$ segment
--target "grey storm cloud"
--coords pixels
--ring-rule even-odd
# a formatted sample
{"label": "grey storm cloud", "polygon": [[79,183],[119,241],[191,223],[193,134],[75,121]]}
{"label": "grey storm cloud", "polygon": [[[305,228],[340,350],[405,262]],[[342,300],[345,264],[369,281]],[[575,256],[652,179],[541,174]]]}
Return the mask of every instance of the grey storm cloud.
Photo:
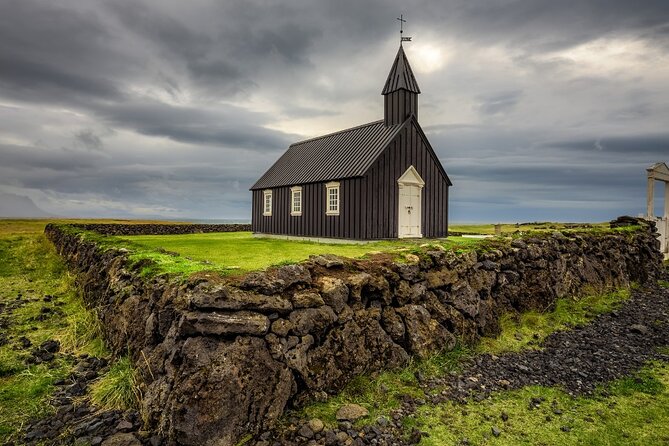
{"label": "grey storm cloud", "polygon": [[644,156],[653,156],[659,159],[666,158],[669,153],[669,133],[665,134],[633,136],[610,137],[593,139],[565,141],[550,144],[561,149],[567,149],[584,153],[593,152],[617,154]]}
{"label": "grey storm cloud", "polygon": [[200,144],[210,144],[267,151],[284,148],[297,137],[266,128],[260,125],[268,120],[262,113],[249,113],[240,108],[231,106],[222,106],[213,111],[202,108],[171,105],[144,100],[140,102],[129,101],[123,104],[97,105],[93,108],[94,112],[109,123],[132,129],[144,135],[163,136],[180,142]]}
{"label": "grey storm cloud", "polygon": [[25,195],[48,213],[93,216],[160,216],[172,218],[248,218],[250,212],[249,186],[296,140],[378,119],[382,114],[380,91],[396,50],[398,14],[405,13],[407,34],[416,38],[405,47],[422,90],[420,119],[453,182],[452,218],[459,221],[539,219],[603,219],[643,210],[644,166],[666,159],[669,149],[669,94],[665,86],[669,71],[669,1],[556,1],[420,0],[410,6],[398,0],[282,1],[245,0],[189,2],[174,0],[65,1],[5,0],[0,7],[0,199]]}

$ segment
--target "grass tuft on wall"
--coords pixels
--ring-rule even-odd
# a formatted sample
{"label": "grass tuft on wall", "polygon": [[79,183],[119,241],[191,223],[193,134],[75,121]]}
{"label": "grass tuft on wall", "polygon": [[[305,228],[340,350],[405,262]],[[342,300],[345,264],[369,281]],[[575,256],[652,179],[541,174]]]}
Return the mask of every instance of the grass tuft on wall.
{"label": "grass tuft on wall", "polygon": [[92,402],[97,406],[106,410],[119,410],[138,409],[141,398],[137,380],[137,373],[128,357],[124,356],[115,361],[107,372],[99,378],[91,385],[90,394]]}

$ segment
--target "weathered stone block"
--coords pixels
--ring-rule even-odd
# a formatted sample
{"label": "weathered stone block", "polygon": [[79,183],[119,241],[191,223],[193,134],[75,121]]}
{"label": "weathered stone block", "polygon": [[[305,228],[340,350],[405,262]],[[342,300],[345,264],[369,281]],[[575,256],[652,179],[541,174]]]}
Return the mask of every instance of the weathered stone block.
{"label": "weathered stone block", "polygon": [[290,331],[293,327],[293,323],[288,320],[284,319],[278,319],[271,323],[271,331],[277,335],[283,337],[287,336]]}
{"label": "weathered stone block", "polygon": [[464,314],[473,318],[478,314],[479,308],[480,298],[477,292],[473,290],[469,284],[465,282],[459,282],[458,284],[454,285],[450,293],[444,295],[446,298],[446,302],[450,304]]}
{"label": "weathered stone block", "polygon": [[213,312],[209,313],[193,312],[185,312],[181,322],[180,333],[184,336],[190,336],[195,334],[210,335],[241,335],[245,334],[250,335],[261,336],[266,334],[270,326],[270,322],[267,316],[257,313],[245,311],[230,313],[223,313]]}
{"label": "weathered stone block", "polygon": [[355,300],[360,301],[363,287],[369,283],[372,279],[371,274],[364,272],[348,276],[345,283],[349,286],[351,298]]}
{"label": "weathered stone block", "polygon": [[323,255],[311,256],[310,258],[313,262],[317,264],[326,268],[336,268],[343,267],[344,263],[343,259],[337,256],[330,254],[321,254]]}
{"label": "weathered stone block", "polygon": [[338,314],[342,311],[348,300],[349,290],[344,281],[338,278],[325,276],[319,278],[316,285],[319,287],[322,297],[326,305],[330,306]]}
{"label": "weathered stone block", "polygon": [[323,299],[319,293],[314,291],[308,290],[303,291],[299,291],[294,293],[292,297],[292,301],[294,308],[298,309],[303,308],[308,308],[321,306],[325,304]]}
{"label": "weathered stone block", "polygon": [[224,286],[206,287],[199,287],[195,289],[190,297],[190,307],[197,309],[209,309],[228,310],[235,311],[244,310],[285,313],[290,312],[293,308],[290,301],[278,295],[265,295],[239,289],[233,286],[223,285]]}
{"label": "weathered stone block", "polygon": [[390,336],[395,342],[402,342],[404,339],[405,331],[405,327],[403,322],[401,318],[397,313],[392,307],[385,307],[382,312],[382,325],[384,329]]}
{"label": "weathered stone block", "polygon": [[458,279],[458,274],[453,270],[443,268],[441,269],[427,272],[425,276],[427,284],[428,289],[433,289],[443,287],[455,283]]}
{"label": "weathered stone block", "polygon": [[187,339],[180,352],[180,365],[175,377],[176,381],[163,408],[163,423],[167,434],[179,444],[192,446],[209,445],[235,445],[244,434],[266,428],[281,415],[294,389],[295,384],[291,373],[286,365],[273,359],[267,349],[263,339],[251,337],[238,337],[234,342],[221,342],[212,338],[197,337]]}
{"label": "weathered stone block", "polygon": [[456,340],[454,336],[445,328],[432,318],[426,308],[420,305],[408,305],[397,310],[403,317],[406,327],[406,335],[411,352],[422,358],[429,356],[433,352],[441,350],[450,350],[454,348]]}
{"label": "weathered stone block", "polygon": [[316,334],[320,334],[330,327],[337,320],[337,316],[329,306],[322,306],[318,308],[311,308],[296,310],[290,314],[290,321],[293,325],[292,332],[300,337],[311,333]]}
{"label": "weathered stone block", "polygon": [[270,269],[264,272],[255,272],[249,273],[241,283],[241,288],[255,290],[266,295],[280,294],[291,286],[299,284],[310,285],[312,280],[311,275],[307,269],[302,265],[287,265],[278,268]]}

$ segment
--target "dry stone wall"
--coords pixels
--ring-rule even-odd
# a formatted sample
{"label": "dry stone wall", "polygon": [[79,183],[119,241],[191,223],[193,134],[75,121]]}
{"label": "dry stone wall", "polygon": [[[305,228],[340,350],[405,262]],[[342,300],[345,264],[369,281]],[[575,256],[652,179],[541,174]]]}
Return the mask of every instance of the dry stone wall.
{"label": "dry stone wall", "polygon": [[49,225],[45,232],[78,276],[87,303],[98,311],[110,349],[121,354],[129,351],[142,377],[143,409],[149,427],[162,429],[171,444],[198,445],[234,445],[243,436],[270,427],[286,408],[337,392],[358,374],[403,366],[411,356],[422,357],[439,350],[454,348],[457,338],[466,343],[499,331],[499,316],[504,312],[549,308],[559,297],[607,287],[615,287],[654,279],[662,263],[652,225],[632,233],[560,233],[491,243],[476,251],[460,253],[428,248],[407,262],[397,262],[383,256],[368,260],[350,260],[327,255],[313,257],[301,264],[284,266],[228,280],[213,273],[199,273],[183,281],[164,277],[143,278],[129,264],[126,250],[102,250],[93,242],[59,226]]}
{"label": "dry stone wall", "polygon": [[151,223],[145,224],[118,224],[94,223],[92,224],[78,224],[72,225],[84,230],[93,231],[105,235],[125,236],[140,235],[168,235],[226,232],[251,231],[251,224],[155,224]]}

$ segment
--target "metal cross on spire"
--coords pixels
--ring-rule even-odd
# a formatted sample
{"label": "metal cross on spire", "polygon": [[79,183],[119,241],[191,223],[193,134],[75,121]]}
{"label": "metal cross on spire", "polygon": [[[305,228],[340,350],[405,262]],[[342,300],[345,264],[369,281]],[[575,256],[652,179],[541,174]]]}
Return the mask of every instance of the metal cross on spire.
{"label": "metal cross on spire", "polygon": [[401,14],[399,18],[396,19],[399,21],[400,21],[400,44],[402,44],[402,42],[409,42],[411,41],[411,37],[404,37],[403,34],[403,25],[406,21],[407,20],[403,19],[403,14]]}

